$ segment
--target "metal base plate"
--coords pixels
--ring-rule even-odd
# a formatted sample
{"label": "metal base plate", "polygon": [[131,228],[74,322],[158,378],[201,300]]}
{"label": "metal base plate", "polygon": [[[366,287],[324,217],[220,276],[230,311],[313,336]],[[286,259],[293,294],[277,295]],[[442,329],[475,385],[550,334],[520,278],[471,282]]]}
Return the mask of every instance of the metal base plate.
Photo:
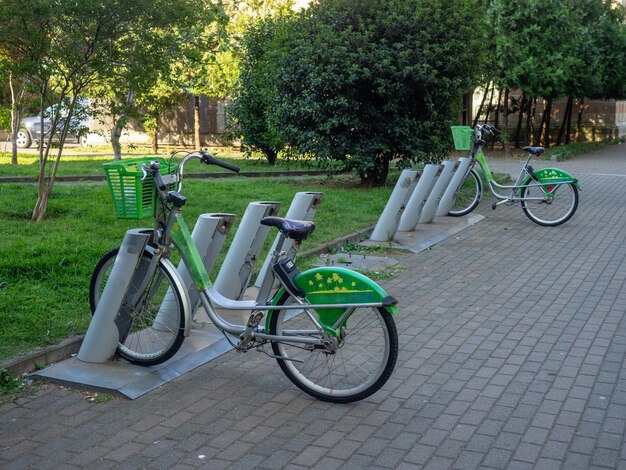
{"label": "metal base plate", "polygon": [[360,245],[367,246],[384,246],[396,249],[405,250],[415,253],[419,253],[444,240],[466,228],[484,219],[483,215],[475,214],[471,214],[461,217],[435,217],[432,223],[417,225],[417,230],[410,232],[396,232],[393,241],[389,242],[380,242],[369,240],[361,242]]}
{"label": "metal base plate", "polygon": [[[134,399],[188,372],[233,349],[222,333],[210,323],[203,310],[199,309],[193,324],[191,334],[185,339],[181,348],[174,357],[165,363],[149,367],[134,365],[122,359],[100,363],[85,362],[73,357],[30,374],[31,378],[55,383],[79,389],[122,396]],[[244,322],[245,313],[223,315],[226,319],[239,323]]]}

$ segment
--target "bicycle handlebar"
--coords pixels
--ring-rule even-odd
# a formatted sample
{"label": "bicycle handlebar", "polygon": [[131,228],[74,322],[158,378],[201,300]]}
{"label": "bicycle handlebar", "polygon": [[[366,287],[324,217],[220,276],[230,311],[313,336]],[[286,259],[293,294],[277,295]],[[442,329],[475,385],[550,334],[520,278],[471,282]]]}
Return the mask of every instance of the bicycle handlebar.
{"label": "bicycle handlebar", "polygon": [[199,152],[201,156],[201,161],[208,165],[212,164],[223,168],[236,173],[240,172],[240,168],[236,166],[223,161],[219,160],[211,155],[207,152],[201,149]]}
{"label": "bicycle handlebar", "polygon": [[480,132],[486,132],[493,135],[500,134],[501,134],[501,131],[489,124],[481,124],[476,126],[476,129]]}
{"label": "bicycle handlebar", "polygon": [[[215,165],[233,172],[238,173],[241,169],[236,166],[218,159],[214,157],[204,150],[198,150],[200,151],[188,153],[179,164],[175,175],[177,179],[178,185],[177,192],[182,191],[182,183],[184,171],[184,166],[187,161],[194,158],[200,159],[204,163],[208,165]],[[157,186],[160,191],[164,191],[167,189],[167,185],[163,179],[159,171],[160,165],[159,161],[154,160],[148,165],[142,165],[143,179],[149,174],[154,177]],[[168,180],[168,183],[176,182],[176,180],[172,181]]]}

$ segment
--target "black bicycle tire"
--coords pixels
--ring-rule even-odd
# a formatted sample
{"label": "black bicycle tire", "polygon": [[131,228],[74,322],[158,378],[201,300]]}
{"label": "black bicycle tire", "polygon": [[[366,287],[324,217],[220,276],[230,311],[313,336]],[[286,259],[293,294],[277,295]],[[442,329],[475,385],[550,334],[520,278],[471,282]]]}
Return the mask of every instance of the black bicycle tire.
{"label": "black bicycle tire", "polygon": [[[522,199],[521,202],[521,206],[526,216],[532,221],[539,225],[554,227],[562,224],[568,221],[575,213],[577,209],[579,201],[579,196],[578,189],[574,183],[561,183],[562,186],[566,185],[571,188],[573,196],[573,201],[567,213],[563,217],[551,222],[541,219],[537,214],[533,214],[532,210],[523,198],[526,197],[527,193],[535,186],[527,186],[522,189],[521,194]],[[554,197],[556,198],[559,194],[557,190]]]}
{"label": "black bicycle tire", "polygon": [[[468,175],[461,185],[462,186],[470,175],[474,178],[478,189],[477,193],[472,201],[468,206],[463,209],[455,211],[451,209],[448,213],[448,215],[454,217],[458,217],[466,215],[472,212],[479,204],[482,193],[483,188],[481,179],[479,174],[472,168],[468,174]],[[456,200],[456,194],[455,197]]]}
{"label": "black bicycle tire", "polygon": [[[183,295],[180,291],[177,284],[167,268],[164,265],[162,261],[160,261],[157,269],[164,274],[170,289],[171,289],[177,304],[178,319],[176,320],[177,326],[173,339],[166,348],[159,352],[150,354],[135,352],[131,348],[124,344],[126,338],[118,343],[117,348],[117,354],[131,363],[143,366],[151,366],[160,364],[168,360],[176,354],[180,348],[184,340],[185,321]],[[107,268],[115,258],[119,252],[119,246],[109,251],[100,259],[95,268],[90,281],[90,290],[89,294],[90,306],[93,316],[96,311],[98,300],[95,294],[96,290],[100,288],[101,275],[101,271]],[[153,256],[150,251],[144,250],[142,257],[150,258]]]}
{"label": "black bicycle tire", "polygon": [[[377,370],[378,376],[364,389],[352,394],[344,394],[324,393],[308,385],[299,378],[289,365],[292,361],[281,359],[285,353],[282,349],[282,343],[272,341],[272,348],[281,369],[294,385],[306,393],[320,400],[335,403],[350,403],[364,399],[378,391],[389,379],[395,367],[398,356],[398,337],[395,323],[390,313],[385,308],[377,308],[389,342],[388,348],[389,352],[384,362]],[[269,328],[271,334],[277,334],[278,323],[286,310],[273,310]],[[285,304],[290,296],[286,292],[277,302],[278,306]],[[318,350],[317,354],[325,354]]]}

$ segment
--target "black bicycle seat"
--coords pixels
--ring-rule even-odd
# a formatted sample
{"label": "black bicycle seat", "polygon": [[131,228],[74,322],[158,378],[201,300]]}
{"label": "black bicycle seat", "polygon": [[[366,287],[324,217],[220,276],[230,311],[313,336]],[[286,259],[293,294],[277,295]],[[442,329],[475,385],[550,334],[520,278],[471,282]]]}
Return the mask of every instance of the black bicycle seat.
{"label": "black bicycle seat", "polygon": [[260,223],[266,226],[276,227],[282,233],[287,237],[294,240],[299,241],[306,239],[309,234],[314,231],[316,225],[312,222],[271,216],[262,219]]}
{"label": "black bicycle seat", "polygon": [[527,146],[523,148],[523,151],[530,153],[536,156],[539,156],[543,154],[544,152],[544,148],[542,147],[537,147]]}

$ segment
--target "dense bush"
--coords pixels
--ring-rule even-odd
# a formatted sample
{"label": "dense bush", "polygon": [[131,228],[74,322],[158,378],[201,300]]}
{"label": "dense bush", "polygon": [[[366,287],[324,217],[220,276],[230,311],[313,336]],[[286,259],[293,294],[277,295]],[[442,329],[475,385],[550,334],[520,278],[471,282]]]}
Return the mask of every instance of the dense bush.
{"label": "dense bush", "polygon": [[[459,99],[463,92],[472,90],[481,66],[481,35],[483,17],[477,0],[321,0],[289,19],[266,23],[263,30],[254,30],[252,38],[262,52],[252,56],[242,69],[241,93],[235,107],[245,142],[255,141],[260,149],[260,132],[246,134],[246,122],[260,121],[279,145],[286,144],[304,154],[312,154],[321,159],[343,160],[348,168],[355,169],[364,181],[380,184],[386,180],[390,160],[397,158],[414,161],[428,159],[449,149],[449,124],[458,114]],[[262,105],[255,109],[246,101],[252,91]],[[245,81],[253,66],[258,80]]]}
{"label": "dense bush", "polygon": [[282,16],[262,18],[248,30],[243,40],[242,45],[244,51],[237,88],[237,98],[229,107],[229,128],[236,136],[240,136],[242,147],[247,154],[257,150],[264,154],[270,165],[274,165],[278,155],[285,147],[285,141],[277,125],[274,112],[277,99],[276,72],[281,63],[283,35],[288,29],[288,20]]}
{"label": "dense bush", "polygon": [[8,107],[0,106],[0,129],[3,130],[10,130],[11,124],[11,111],[10,107]]}

